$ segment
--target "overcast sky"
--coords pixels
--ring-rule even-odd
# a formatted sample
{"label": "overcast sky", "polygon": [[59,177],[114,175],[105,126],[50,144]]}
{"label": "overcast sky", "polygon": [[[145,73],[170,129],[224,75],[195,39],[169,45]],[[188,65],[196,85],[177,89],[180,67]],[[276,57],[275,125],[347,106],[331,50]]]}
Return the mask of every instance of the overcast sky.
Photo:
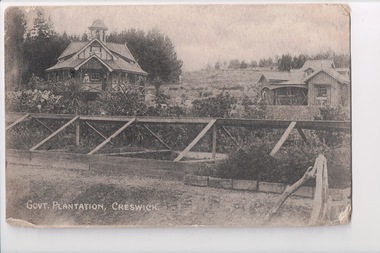
{"label": "overcast sky", "polygon": [[[338,53],[349,53],[349,17],[345,8],[337,5],[200,5],[167,5],[141,5],[139,6],[91,6],[51,7],[45,8],[46,15],[51,16],[56,31],[61,32],[65,31],[69,34],[83,34],[95,19],[102,19],[108,28],[108,32],[125,30],[131,28],[141,29],[145,31],[155,28],[169,36],[175,46],[178,56],[184,63],[184,70],[194,70],[202,68],[219,60],[228,61],[235,58],[249,62],[253,59],[258,61],[260,58],[273,57],[287,53],[297,55],[301,53],[312,55],[323,51],[332,50]],[[33,16],[31,11],[29,17]]]}

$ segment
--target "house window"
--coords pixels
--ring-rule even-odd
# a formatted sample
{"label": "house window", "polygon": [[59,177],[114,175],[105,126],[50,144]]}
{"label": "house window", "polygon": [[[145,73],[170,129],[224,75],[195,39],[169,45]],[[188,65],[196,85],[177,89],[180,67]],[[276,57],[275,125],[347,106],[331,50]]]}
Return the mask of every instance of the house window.
{"label": "house window", "polygon": [[315,86],[315,93],[316,101],[317,105],[326,105],[330,104],[330,103],[329,87],[325,86],[321,86],[317,85],[319,86]]}
{"label": "house window", "polygon": [[327,97],[327,87],[325,86],[321,86],[317,87],[317,97]]}
{"label": "house window", "polygon": [[90,51],[93,52],[101,52],[101,47],[97,46],[91,46]]}
{"label": "house window", "polygon": [[63,72],[59,71],[57,74],[57,81],[63,81]]}
{"label": "house window", "polygon": [[99,81],[100,79],[100,74],[98,73],[92,73],[91,76],[91,80],[94,81]]}
{"label": "house window", "polygon": [[310,68],[306,70],[306,75],[309,75],[313,73],[313,70]]}
{"label": "house window", "polygon": [[99,46],[91,46],[90,49],[90,55],[96,54],[94,55],[100,56],[101,52],[101,47]]}

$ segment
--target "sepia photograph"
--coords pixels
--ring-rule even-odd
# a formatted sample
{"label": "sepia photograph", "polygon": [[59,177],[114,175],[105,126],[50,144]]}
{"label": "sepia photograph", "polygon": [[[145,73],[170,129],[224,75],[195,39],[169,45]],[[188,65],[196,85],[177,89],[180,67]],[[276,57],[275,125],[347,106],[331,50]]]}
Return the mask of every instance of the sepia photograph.
{"label": "sepia photograph", "polygon": [[4,59],[6,222],[14,226],[42,228],[88,227],[299,227],[343,225],[350,223],[352,208],[351,53],[350,6],[342,4],[218,4],[156,5],[9,6],[4,11]]}

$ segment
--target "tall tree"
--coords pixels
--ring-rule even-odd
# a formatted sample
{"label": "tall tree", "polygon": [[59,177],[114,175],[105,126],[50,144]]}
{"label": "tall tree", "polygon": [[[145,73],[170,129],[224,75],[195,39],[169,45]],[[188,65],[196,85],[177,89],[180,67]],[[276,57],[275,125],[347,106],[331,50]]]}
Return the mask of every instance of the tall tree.
{"label": "tall tree", "polygon": [[86,32],[84,32],[80,40],[80,41],[85,42],[89,41],[88,40],[88,36]]}
{"label": "tall tree", "polygon": [[240,64],[239,68],[240,67],[242,69],[244,69],[248,67],[247,63],[245,63],[244,59]]}
{"label": "tall tree", "polygon": [[45,17],[45,13],[43,9],[41,8],[37,8],[37,17],[35,18],[33,23],[33,27],[30,32],[30,37],[48,37],[54,34],[55,33],[53,25],[50,16],[47,18]]}
{"label": "tall tree", "polygon": [[24,45],[23,58],[27,64],[27,68],[23,75],[23,83],[26,83],[33,74],[39,77],[45,77],[45,70],[55,64],[58,57],[70,43],[70,39],[65,32],[62,36],[55,32],[53,24],[50,20],[50,18],[45,18],[43,10],[37,11],[37,16],[34,21],[34,25],[26,39]]}
{"label": "tall tree", "polygon": [[278,64],[278,69],[281,71],[285,71],[287,72],[291,70],[292,68],[293,63],[292,58],[289,53],[285,55],[282,55],[280,59],[279,57]]}
{"label": "tall tree", "polygon": [[128,47],[141,67],[148,72],[148,77],[150,81],[160,79],[166,82],[174,81],[178,80],[179,76],[182,72],[182,66],[183,62],[179,60],[175,51],[175,48],[170,39],[167,35],[162,34],[159,30],[155,29],[150,30],[146,35],[143,30],[130,29],[117,33],[115,32],[110,34],[107,39],[108,42],[121,43],[127,43]]}
{"label": "tall tree", "polygon": [[4,43],[5,51],[5,86],[7,90],[19,88],[21,85],[21,78],[24,64],[22,58],[23,51],[24,35],[26,31],[26,22],[24,14],[20,8],[16,7],[9,7],[5,13],[5,39]]}
{"label": "tall tree", "polygon": [[218,70],[222,67],[219,65],[221,65],[219,61],[217,61],[214,66],[214,69]]}
{"label": "tall tree", "polygon": [[234,69],[238,69],[240,66],[240,61],[237,59],[233,59],[235,60],[231,60],[229,64],[228,68]]}
{"label": "tall tree", "polygon": [[250,67],[254,68],[258,66],[258,64],[256,60],[251,60]]}

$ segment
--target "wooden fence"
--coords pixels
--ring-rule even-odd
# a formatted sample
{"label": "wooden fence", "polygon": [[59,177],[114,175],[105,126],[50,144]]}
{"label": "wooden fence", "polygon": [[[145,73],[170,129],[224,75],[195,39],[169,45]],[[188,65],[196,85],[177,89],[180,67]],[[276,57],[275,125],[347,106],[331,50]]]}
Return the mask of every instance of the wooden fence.
{"label": "wooden fence", "polygon": [[[168,117],[138,117],[116,116],[101,116],[79,115],[54,114],[20,113],[7,113],[6,118],[7,125],[6,128],[7,131],[17,125],[29,119],[35,119],[43,127],[49,130],[52,133],[38,143],[31,147],[29,151],[35,151],[40,147],[65,129],[70,125],[75,124],[76,130],[76,145],[80,146],[80,127],[82,122],[105,140],[89,152],[88,155],[93,155],[108,143],[112,142],[113,139],[132,125],[141,125],[168,150],[172,150],[170,146],[157,134],[152,131],[148,126],[152,124],[158,125],[163,124],[191,124],[204,125],[204,127],[185,149],[179,152],[178,156],[173,160],[177,162],[181,161],[200,140],[210,131],[212,131],[212,148],[211,161],[216,161],[217,137],[217,129],[219,129],[238,146],[238,143],[236,139],[225,127],[240,127],[260,129],[267,128],[284,129],[284,133],[275,145],[270,153],[273,157],[277,153],[288,138],[291,133],[295,128],[304,141],[308,143],[307,137],[302,130],[306,129],[341,132],[351,132],[351,122],[333,121],[297,121],[275,120],[246,119],[224,118],[190,118]],[[118,122],[124,124],[120,128],[109,136],[105,136],[92,125],[93,122],[100,123],[114,123]],[[57,120],[67,120],[59,129],[54,131],[41,121],[42,119]]]}

